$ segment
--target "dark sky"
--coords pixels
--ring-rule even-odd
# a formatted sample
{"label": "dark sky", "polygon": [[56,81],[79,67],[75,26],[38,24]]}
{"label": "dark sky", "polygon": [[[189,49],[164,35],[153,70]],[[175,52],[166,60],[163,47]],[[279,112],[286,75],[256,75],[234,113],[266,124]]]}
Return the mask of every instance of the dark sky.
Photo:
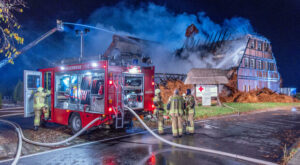
{"label": "dark sky", "polygon": [[[203,10],[215,23],[222,23],[226,18],[239,17],[243,17],[250,20],[255,32],[261,34],[270,40],[273,46],[273,52],[278,64],[279,71],[283,79],[283,85],[287,87],[297,87],[300,89],[300,60],[300,2],[299,0],[208,0],[204,1],[198,0],[155,0],[151,1],[143,1],[142,3],[152,2],[156,4],[166,6],[171,11],[175,13],[185,13],[195,14]],[[120,1],[112,0],[53,0],[49,1],[43,0],[26,0],[28,7],[23,14],[18,16],[19,21],[23,26],[23,33],[25,38],[25,42],[29,42],[43,33],[55,26],[55,19],[67,20],[70,22],[75,22],[81,19],[85,21],[93,11],[105,5],[115,5]],[[15,65],[2,68],[0,72],[13,72],[10,76],[2,77],[0,83],[0,87],[7,83],[4,79],[11,80],[13,85],[18,79],[22,79],[22,70],[31,68],[22,68],[20,63],[17,58]],[[131,5],[139,6],[142,1],[133,0],[129,0],[125,2]],[[28,58],[38,58],[42,55],[37,55],[33,57]],[[61,45],[52,45],[51,46],[60,47]]]}

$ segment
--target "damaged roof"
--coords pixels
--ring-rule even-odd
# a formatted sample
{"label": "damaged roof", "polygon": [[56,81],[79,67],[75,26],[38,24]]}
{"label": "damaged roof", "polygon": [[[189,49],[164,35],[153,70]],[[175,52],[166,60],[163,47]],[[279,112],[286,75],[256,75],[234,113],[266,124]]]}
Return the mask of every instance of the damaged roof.
{"label": "damaged roof", "polygon": [[128,36],[113,35],[113,39],[112,42],[106,51],[105,50],[104,56],[106,56],[106,57],[115,55],[116,53],[123,54],[129,54],[138,56],[142,56],[143,54],[147,54],[146,51],[147,47],[150,47],[150,45],[159,45],[156,42],[142,39]]}
{"label": "damaged roof", "polygon": [[193,68],[188,72],[187,77],[184,83],[187,84],[197,84],[210,85],[227,84],[228,82],[227,73],[229,72],[226,70],[216,69],[198,68]]}

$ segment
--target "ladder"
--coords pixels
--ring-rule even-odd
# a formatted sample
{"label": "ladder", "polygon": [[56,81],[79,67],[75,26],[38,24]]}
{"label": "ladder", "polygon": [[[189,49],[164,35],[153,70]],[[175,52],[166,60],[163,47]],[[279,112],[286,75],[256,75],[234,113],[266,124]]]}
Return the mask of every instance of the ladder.
{"label": "ladder", "polygon": [[[122,97],[123,91],[123,84],[122,86],[123,79],[122,75],[123,74],[119,75],[117,80],[115,80],[114,81],[115,92],[116,98],[115,96],[116,102],[116,106],[112,109],[114,109],[115,117],[115,127],[116,129],[125,127],[124,126],[124,116],[123,99],[123,95]],[[121,105],[119,101],[119,96],[121,95]],[[118,82],[116,83],[115,83],[116,81]]]}

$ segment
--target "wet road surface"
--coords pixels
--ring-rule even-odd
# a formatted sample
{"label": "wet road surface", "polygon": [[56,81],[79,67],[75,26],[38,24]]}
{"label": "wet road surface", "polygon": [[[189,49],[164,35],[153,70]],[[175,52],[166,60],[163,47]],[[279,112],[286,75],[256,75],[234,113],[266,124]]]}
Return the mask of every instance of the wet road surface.
{"label": "wet road surface", "polygon": [[[284,146],[290,147],[300,136],[300,111],[272,111],[247,115],[235,116],[209,120],[204,122],[200,122],[196,124],[196,134],[193,136],[186,135],[181,138],[172,139],[170,128],[166,130],[167,134],[162,136],[171,141],[187,145],[202,147],[218,150],[250,157],[275,162],[279,162],[281,158]],[[27,156],[21,159],[19,164],[106,164],[112,165],[115,164],[168,164],[172,165],[181,164],[253,164],[243,161],[237,160],[230,158],[206,153],[173,148],[169,145],[163,144],[147,133],[131,136],[83,145],[75,147],[71,147],[55,150],[51,152],[41,153],[39,155]],[[1,164],[9,164],[9,162],[2,162]]]}

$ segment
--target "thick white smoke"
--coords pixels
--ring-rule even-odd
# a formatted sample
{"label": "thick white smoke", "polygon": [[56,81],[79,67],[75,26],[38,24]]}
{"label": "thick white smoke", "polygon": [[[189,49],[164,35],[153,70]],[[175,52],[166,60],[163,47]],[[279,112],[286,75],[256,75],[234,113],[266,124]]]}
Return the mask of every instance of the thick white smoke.
{"label": "thick white smoke", "polygon": [[[187,59],[182,59],[174,58],[173,52],[178,48],[182,47],[186,38],[185,33],[186,29],[189,25],[194,24],[199,29],[199,33],[195,37],[195,41],[204,42],[207,38],[209,34],[213,34],[220,31],[222,29],[234,29],[231,34],[231,38],[238,38],[246,34],[254,32],[248,20],[240,17],[236,17],[224,20],[224,24],[217,24],[210,19],[203,11],[196,14],[188,14],[186,13],[176,14],[170,11],[164,6],[160,6],[150,3],[137,8],[120,3],[118,5],[110,7],[102,7],[92,13],[89,19],[88,24],[96,25],[110,30],[115,31],[119,34],[129,35],[152,41],[159,42],[162,46],[152,48],[150,53],[153,61],[156,67],[157,72],[185,73],[193,67],[210,67],[227,68],[226,61],[218,65],[212,60],[212,56],[206,56],[206,58],[199,58],[199,54],[208,53],[203,51],[193,52],[183,52],[187,54]],[[94,34],[88,38],[89,45],[99,49],[98,52],[104,52],[111,40],[111,35],[103,32],[93,32]],[[241,45],[234,45],[233,47],[238,47]],[[235,55],[231,55],[230,58],[234,58]]]}

